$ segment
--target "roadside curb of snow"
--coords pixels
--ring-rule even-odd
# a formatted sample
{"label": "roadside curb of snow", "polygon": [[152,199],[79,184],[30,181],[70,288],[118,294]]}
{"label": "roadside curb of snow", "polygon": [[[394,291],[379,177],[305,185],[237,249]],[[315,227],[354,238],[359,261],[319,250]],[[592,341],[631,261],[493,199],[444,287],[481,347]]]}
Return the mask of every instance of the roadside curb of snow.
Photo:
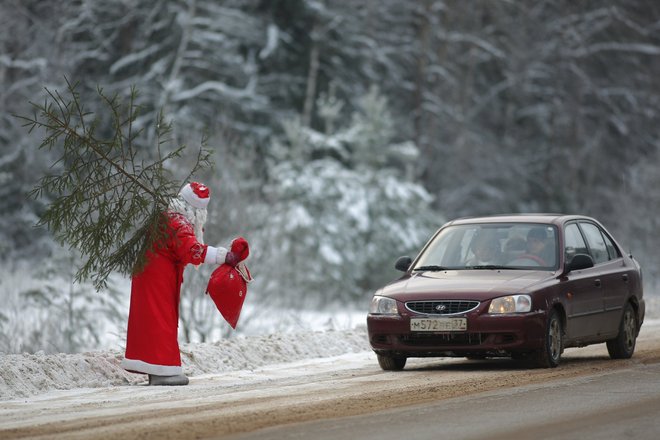
{"label": "roadside curb of snow", "polygon": [[[238,337],[211,343],[181,344],[181,354],[184,373],[190,376],[252,369],[270,364],[291,362],[307,359],[328,357],[370,350],[365,325],[349,330],[336,330]],[[102,352],[90,352],[75,354],[0,354],[0,400],[6,400],[27,397],[54,390],[132,385],[146,381],[146,375],[128,373],[119,366],[124,353],[116,349]]]}

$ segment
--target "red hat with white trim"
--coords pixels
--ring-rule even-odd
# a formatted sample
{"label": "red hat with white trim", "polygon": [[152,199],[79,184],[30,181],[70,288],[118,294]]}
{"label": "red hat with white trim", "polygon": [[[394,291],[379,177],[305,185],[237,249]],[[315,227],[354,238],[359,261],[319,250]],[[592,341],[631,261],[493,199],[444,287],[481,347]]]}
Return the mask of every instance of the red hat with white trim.
{"label": "red hat with white trim", "polygon": [[210,189],[206,185],[196,182],[192,182],[185,185],[181,190],[179,194],[182,196],[185,201],[193,207],[199,209],[206,209],[210,200]]}

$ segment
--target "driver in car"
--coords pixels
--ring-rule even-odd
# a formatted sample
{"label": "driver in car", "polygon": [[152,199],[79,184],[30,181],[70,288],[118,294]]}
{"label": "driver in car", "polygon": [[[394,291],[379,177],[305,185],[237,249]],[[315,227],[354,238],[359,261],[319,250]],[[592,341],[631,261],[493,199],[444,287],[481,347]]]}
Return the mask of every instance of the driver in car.
{"label": "driver in car", "polygon": [[467,265],[472,266],[478,266],[497,265],[501,264],[501,249],[499,241],[497,238],[490,236],[479,236],[474,241],[472,247],[473,257],[467,261]]}

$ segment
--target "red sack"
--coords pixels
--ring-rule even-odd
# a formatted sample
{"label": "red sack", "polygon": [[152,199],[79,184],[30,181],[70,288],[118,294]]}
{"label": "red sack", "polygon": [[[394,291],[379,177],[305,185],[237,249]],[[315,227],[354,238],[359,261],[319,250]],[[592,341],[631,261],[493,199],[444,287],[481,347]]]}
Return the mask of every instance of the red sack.
{"label": "red sack", "polygon": [[239,254],[239,259],[240,263],[233,267],[227,264],[223,264],[214,270],[207,286],[206,293],[210,295],[216,306],[226,321],[235,329],[238,321],[247,292],[247,285],[252,279],[251,275],[247,267],[242,261],[246,259],[249,254],[249,249],[247,241],[243,237],[239,237],[232,242],[231,251]]}

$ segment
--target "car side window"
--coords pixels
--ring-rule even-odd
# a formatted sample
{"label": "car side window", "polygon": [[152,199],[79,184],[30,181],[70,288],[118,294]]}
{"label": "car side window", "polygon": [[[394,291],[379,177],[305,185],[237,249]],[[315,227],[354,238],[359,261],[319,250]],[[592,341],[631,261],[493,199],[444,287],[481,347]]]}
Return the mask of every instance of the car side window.
{"label": "car side window", "polygon": [[585,235],[588,244],[591,251],[591,254],[595,264],[601,263],[611,260],[610,255],[608,251],[608,247],[600,230],[595,224],[582,222],[580,226]]}
{"label": "car side window", "polygon": [[609,256],[610,260],[618,258],[621,256],[620,252],[619,252],[617,247],[615,246],[613,242],[606,234],[601,232],[605,241]]}
{"label": "car side window", "polygon": [[579,254],[589,254],[586,244],[578,227],[576,223],[571,223],[566,226],[565,231],[565,257],[567,262],[570,262],[574,255]]}

